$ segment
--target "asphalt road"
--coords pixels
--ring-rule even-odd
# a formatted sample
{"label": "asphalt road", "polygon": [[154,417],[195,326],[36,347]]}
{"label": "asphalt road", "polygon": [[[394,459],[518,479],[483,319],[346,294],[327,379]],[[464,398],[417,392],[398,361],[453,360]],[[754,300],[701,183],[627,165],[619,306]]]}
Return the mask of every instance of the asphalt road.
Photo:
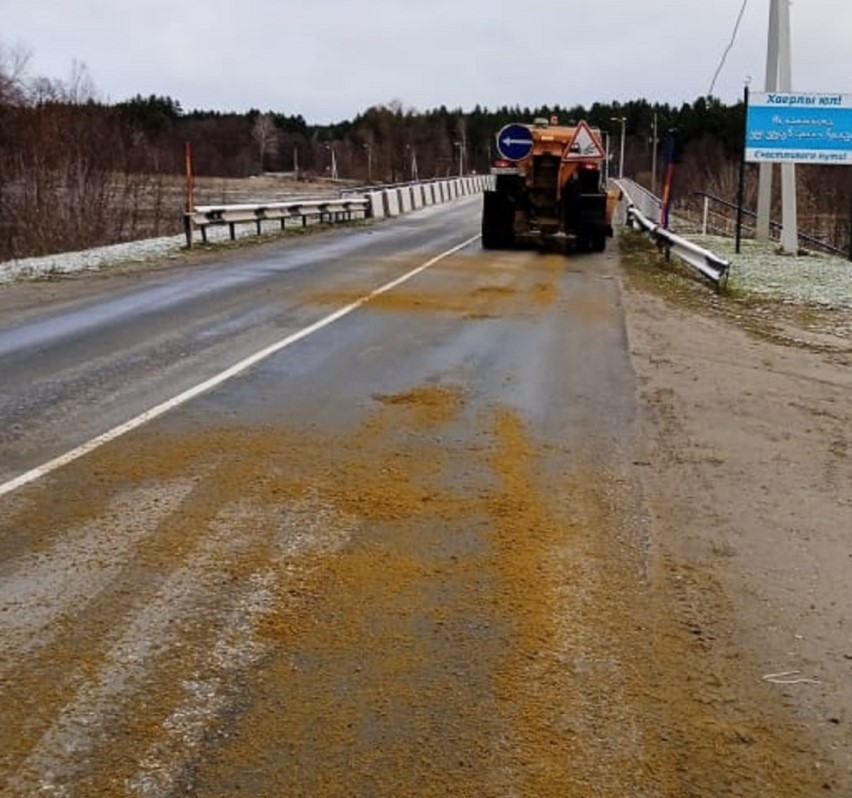
{"label": "asphalt road", "polygon": [[234,253],[194,265],[44,286],[7,303],[0,339],[0,483],[14,479],[314,325],[317,329],[190,400],[0,498],[0,776],[3,795],[502,796],[683,795],[692,779],[673,742],[657,735],[666,675],[651,655],[654,635],[670,640],[647,592],[646,529],[633,471],[635,395],[615,256],[484,252],[476,240],[337,319],[322,320],[475,236],[480,203],[475,198],[380,225]]}

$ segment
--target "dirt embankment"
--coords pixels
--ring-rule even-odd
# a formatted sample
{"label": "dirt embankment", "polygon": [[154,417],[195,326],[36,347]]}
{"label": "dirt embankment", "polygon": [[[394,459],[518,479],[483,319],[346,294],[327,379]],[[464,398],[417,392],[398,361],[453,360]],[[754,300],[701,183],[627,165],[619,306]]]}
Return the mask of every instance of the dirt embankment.
{"label": "dirt embankment", "polygon": [[[696,645],[707,651],[699,665],[724,694],[749,696],[757,715],[793,718],[803,751],[798,767],[810,763],[823,775],[822,786],[844,796],[852,794],[852,448],[852,312],[722,297],[666,268],[641,246],[627,240],[625,258],[627,273],[625,297],[632,357],[639,383],[643,444],[642,479],[652,513],[659,576],[669,583],[690,622]],[[741,734],[744,747],[757,745],[766,729]]]}

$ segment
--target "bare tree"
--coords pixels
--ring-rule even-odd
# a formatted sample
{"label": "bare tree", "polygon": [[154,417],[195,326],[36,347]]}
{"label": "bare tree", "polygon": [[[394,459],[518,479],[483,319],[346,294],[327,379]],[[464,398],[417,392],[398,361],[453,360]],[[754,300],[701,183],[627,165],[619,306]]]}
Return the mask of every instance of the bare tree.
{"label": "bare tree", "polygon": [[260,170],[264,171],[265,161],[267,155],[274,157],[278,152],[278,130],[274,118],[269,112],[258,116],[252,128],[252,137],[257,145],[260,162]]}
{"label": "bare tree", "polygon": [[25,81],[31,53],[24,45],[18,44],[12,47],[7,47],[0,41],[0,105],[19,105],[24,103],[26,98],[26,88]]}
{"label": "bare tree", "polygon": [[85,63],[74,59],[72,63],[68,79],[64,87],[64,98],[67,103],[81,104],[99,99],[95,85],[88,68]]}

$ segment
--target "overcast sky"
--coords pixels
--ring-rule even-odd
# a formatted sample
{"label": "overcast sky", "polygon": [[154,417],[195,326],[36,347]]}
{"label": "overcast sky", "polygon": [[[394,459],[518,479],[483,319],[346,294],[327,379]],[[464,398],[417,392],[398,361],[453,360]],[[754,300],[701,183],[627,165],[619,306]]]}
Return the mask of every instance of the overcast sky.
{"label": "overcast sky", "polygon": [[[242,111],[252,108],[302,115],[311,123],[347,119],[368,107],[397,99],[414,108],[553,104],[570,105],[642,98],[678,104],[705,94],[730,37],[743,0],[0,0],[0,43],[8,48],[23,42],[32,52],[31,73],[66,78],[74,60],[85,63],[103,100],[120,101],[138,93],[168,95],[179,100],[183,107]],[[794,90],[852,92],[852,0],[797,0],[792,6]],[[750,0],[738,36],[714,93],[728,103],[741,96],[744,79],[751,76],[753,89],[763,87],[769,0]]]}

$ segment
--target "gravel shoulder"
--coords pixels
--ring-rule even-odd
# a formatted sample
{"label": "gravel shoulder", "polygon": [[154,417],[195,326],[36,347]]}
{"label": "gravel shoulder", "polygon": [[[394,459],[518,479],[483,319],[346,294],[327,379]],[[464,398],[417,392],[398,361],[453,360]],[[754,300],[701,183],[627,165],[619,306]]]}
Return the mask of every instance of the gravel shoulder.
{"label": "gravel shoulder", "polygon": [[657,574],[684,597],[680,613],[704,648],[704,663],[741,700],[754,700],[753,712],[788,716],[800,731],[802,748],[824,774],[823,789],[852,795],[852,642],[849,609],[852,605],[852,448],[852,310],[763,299],[720,297],[663,264],[634,236],[622,239],[626,272],[624,300],[639,395],[642,481],[651,514]]}

